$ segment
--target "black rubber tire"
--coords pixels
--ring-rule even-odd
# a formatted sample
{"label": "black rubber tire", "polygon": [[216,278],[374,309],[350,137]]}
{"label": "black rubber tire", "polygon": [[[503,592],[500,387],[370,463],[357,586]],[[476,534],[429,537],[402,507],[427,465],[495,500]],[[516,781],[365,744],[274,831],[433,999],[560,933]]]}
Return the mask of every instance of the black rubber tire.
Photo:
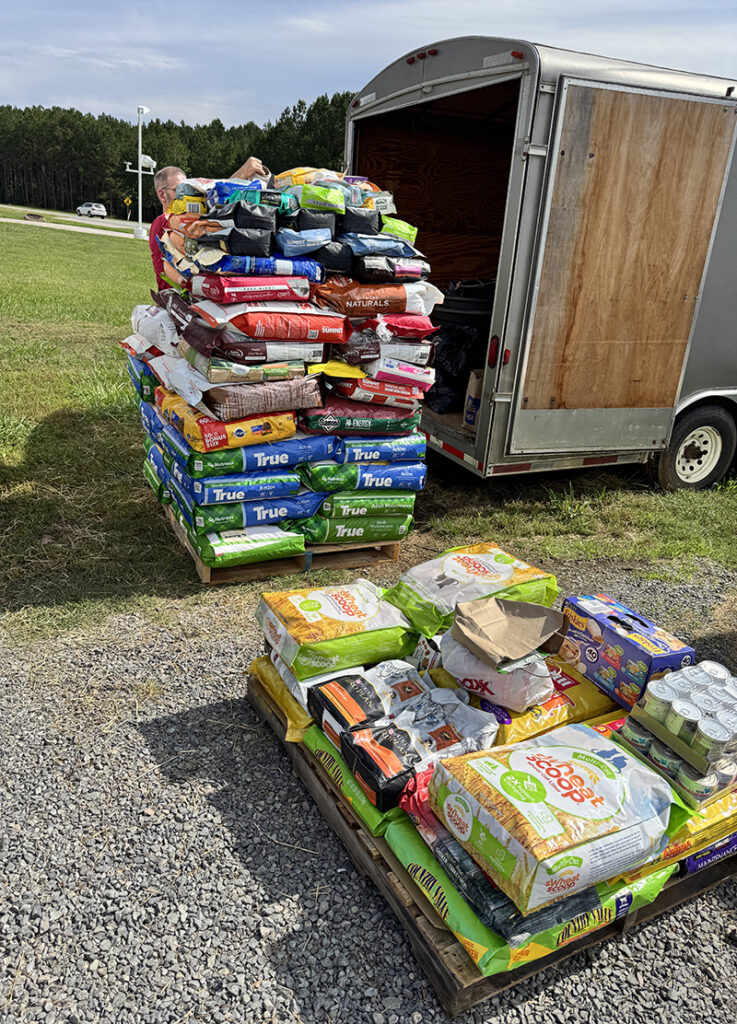
{"label": "black rubber tire", "polygon": [[[723,407],[715,405],[703,405],[686,411],[676,419],[668,448],[663,452],[653,457],[650,464],[651,478],[665,491],[672,491],[680,489],[705,489],[722,479],[732,463],[737,449],[737,424],[733,416]],[[702,426],[708,426],[718,431],[722,440],[722,453],[716,465],[710,474],[702,480],[692,483],[684,481],[678,474],[676,468],[676,457],[683,440],[693,431]]]}

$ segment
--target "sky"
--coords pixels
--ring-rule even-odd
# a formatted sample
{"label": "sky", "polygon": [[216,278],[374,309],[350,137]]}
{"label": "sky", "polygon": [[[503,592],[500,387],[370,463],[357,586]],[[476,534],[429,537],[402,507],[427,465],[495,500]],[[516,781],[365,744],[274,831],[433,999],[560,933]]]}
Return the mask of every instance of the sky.
{"label": "sky", "polygon": [[508,37],[646,63],[737,79],[737,1],[711,0],[684,6],[676,0],[560,0],[556,3],[525,0],[279,0],[274,4],[148,0],[108,6],[77,0],[63,4],[32,1],[5,6],[0,44],[0,104],[72,107],[96,114],[103,112],[134,121],[138,103],[151,108],[150,117],[203,124],[219,117],[227,126],[253,120],[261,125],[301,98],[309,102],[320,94],[346,90],[358,92],[382,68],[407,52],[450,37],[473,34]]}

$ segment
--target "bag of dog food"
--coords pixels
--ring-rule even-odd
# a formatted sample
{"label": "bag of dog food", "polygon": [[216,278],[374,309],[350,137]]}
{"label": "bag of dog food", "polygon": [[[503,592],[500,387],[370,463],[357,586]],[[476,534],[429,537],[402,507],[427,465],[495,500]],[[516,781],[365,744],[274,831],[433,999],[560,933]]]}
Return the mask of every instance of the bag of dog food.
{"label": "bag of dog food", "polygon": [[382,600],[381,591],[368,580],[358,579],[349,585],[263,593],[256,612],[256,618],[270,644],[279,654],[298,679],[304,679],[319,672],[375,663],[394,658],[401,658],[414,647],[416,640],[405,617],[395,608]]}
{"label": "bag of dog food", "polygon": [[378,809],[383,810],[396,804],[404,787],[415,772],[420,770],[442,753],[443,758],[490,747],[493,743],[498,727],[495,717],[468,706],[457,693],[445,690],[431,690],[390,718],[386,717],[340,734],[342,754],[361,786]]}
{"label": "bag of dog food", "polygon": [[286,215],[281,215],[279,219],[279,228],[287,228],[299,232],[309,230],[329,230],[332,238],[336,234],[337,222],[336,214],[329,212],[302,208]]}
{"label": "bag of dog food", "polygon": [[425,458],[426,450],[426,436],[419,431],[400,437],[346,438],[339,442],[334,460],[339,463],[364,463],[414,461],[419,461]]}
{"label": "bag of dog food", "polygon": [[323,267],[312,258],[289,258],[279,252],[270,257],[233,256],[213,247],[201,247],[191,253],[190,260],[198,273],[273,276],[305,277],[314,283],[324,280],[325,274]]}
{"label": "bag of dog food", "polygon": [[481,660],[456,640],[449,630],[443,637],[441,644],[442,666],[464,689],[483,696],[492,703],[513,711],[522,712],[549,699],[554,691],[552,679],[544,658],[536,653],[512,663],[497,671]]}
{"label": "bag of dog food", "polygon": [[340,745],[340,735],[344,730],[363,726],[386,717],[394,717],[398,712],[414,703],[431,689],[421,679],[414,667],[403,661],[395,659],[381,663],[373,668],[347,674],[343,673],[310,686],[307,692],[308,709],[316,723],[335,744]]}
{"label": "bag of dog food", "polygon": [[678,829],[691,813],[681,805],[669,784],[622,748],[584,725],[570,725],[516,744],[444,759],[436,765],[429,789],[433,810],[481,867],[524,914],[643,863],[659,848],[662,838]]}
{"label": "bag of dog food", "polygon": [[340,349],[339,354],[349,365],[356,365],[367,362],[379,357],[380,353],[380,340],[374,331],[365,331],[363,332],[354,332],[349,338],[345,346]]}
{"label": "bag of dog food", "polygon": [[177,459],[167,452],[163,452],[163,456],[166,467],[172,476],[189,496],[194,503],[201,506],[248,501],[266,498],[278,498],[297,494],[300,488],[300,477],[296,471],[287,469],[273,469],[222,476],[199,478],[190,477],[182,468]]}
{"label": "bag of dog food", "polygon": [[285,742],[301,742],[307,731],[313,724],[311,717],[295,699],[288,689],[275,666],[267,655],[253,661],[250,666],[250,674],[256,677],[273,701],[282,712],[286,720]]}
{"label": "bag of dog food", "polygon": [[375,493],[368,491],[344,491],[328,495],[323,502],[319,510],[319,515],[329,519],[335,518],[346,519],[353,517],[380,516],[412,516],[416,497],[415,492],[389,490],[382,493]]}
{"label": "bag of dog food", "polygon": [[323,361],[326,345],[302,341],[291,342],[254,340],[234,331],[210,327],[198,320],[184,328],[183,339],[200,354],[209,358],[219,358],[248,365],[297,360],[308,362],[318,362]]}
{"label": "bag of dog food", "polygon": [[269,257],[272,252],[274,236],[271,229],[256,228],[244,229],[235,227],[232,221],[221,221],[219,230],[206,230],[194,235],[201,246],[207,247],[211,246],[216,247],[229,254],[236,256]]}
{"label": "bag of dog food", "polygon": [[347,209],[341,221],[341,232],[363,235],[378,235],[380,227],[380,217],[377,211],[356,207]]}
{"label": "bag of dog food", "polygon": [[157,500],[162,504],[170,504],[172,500],[172,495],[165,482],[159,474],[153,464],[147,457],[144,461],[143,466],[143,474],[145,479],[151,488]]}
{"label": "bag of dog food", "polygon": [[371,235],[363,235],[356,233],[348,232],[338,236],[337,240],[349,246],[355,256],[373,255],[377,254],[397,258],[415,257],[417,252],[412,245],[404,241],[385,234]]}
{"label": "bag of dog food", "polygon": [[[179,463],[183,471],[193,478],[201,478],[251,472],[260,472],[267,469],[285,469],[303,462],[319,461],[332,457],[337,449],[338,439],[327,435],[314,435],[296,434],[288,440],[252,446],[201,453],[194,450],[179,433],[164,420],[156,407],[151,407],[159,417],[152,427],[160,431],[160,443]],[[144,425],[156,439],[152,429],[144,420]]]}
{"label": "bag of dog food", "polygon": [[367,282],[410,282],[426,280],[429,276],[431,271],[430,264],[424,259],[399,258],[377,255],[355,257],[355,275],[357,279]]}
{"label": "bag of dog food", "polygon": [[300,358],[273,362],[247,364],[214,357],[208,357],[200,353],[182,337],[179,342],[179,354],[210,383],[259,383],[271,381],[291,380],[305,376],[305,364]]}
{"label": "bag of dog food", "polygon": [[334,391],[343,397],[357,401],[380,405],[385,405],[403,409],[416,410],[420,401],[424,398],[424,392],[421,388],[404,384],[396,384],[365,377],[360,380],[336,380],[332,386]]}
{"label": "bag of dog food", "polygon": [[484,543],[450,549],[438,557],[414,567],[404,574],[396,585],[386,592],[386,598],[404,612],[417,630],[428,637],[452,625],[456,603],[491,596],[551,606],[558,592],[555,577],[508,554],[491,542]]}
{"label": "bag of dog food", "polygon": [[271,523],[285,523],[290,520],[302,520],[313,515],[326,495],[304,490],[292,495],[210,505],[195,504],[173,475],[169,474],[168,482],[173,495],[189,524],[196,533],[205,533],[212,531],[234,530]]}
{"label": "bag of dog food", "polygon": [[247,202],[241,199],[224,204],[217,204],[209,212],[207,219],[232,221],[235,227],[246,229],[265,229],[271,232],[276,232],[276,209],[263,204]]}
{"label": "bag of dog food", "polygon": [[306,407],[319,407],[322,401],[318,375],[311,375],[288,380],[257,384],[234,384],[214,385],[205,395],[204,402],[208,410],[218,419],[229,421],[242,419],[249,416],[291,411]]}
{"label": "bag of dog food", "polygon": [[381,233],[404,240],[411,245],[415,244],[418,229],[407,222],[393,217],[382,216],[382,224]]}
{"label": "bag of dog food", "polygon": [[249,564],[283,558],[304,552],[304,539],[301,535],[275,527],[258,526],[220,532],[197,533],[187,521],[181,509],[172,505],[181,527],[186,531],[189,542],[205,565],[216,568],[228,566]]}
{"label": "bag of dog food", "polygon": [[[338,241],[330,241],[330,242],[313,251],[311,255],[314,260],[318,262],[327,273],[345,274],[350,275],[353,267],[354,257],[350,247]],[[321,280],[326,280],[324,272]]]}
{"label": "bag of dog food", "polygon": [[276,234],[276,243],[278,250],[286,256],[292,258],[307,254],[312,254],[326,246],[332,241],[330,230],[326,228],[297,231],[281,227]]}
{"label": "bag of dog food", "polygon": [[127,359],[127,366],[129,375],[136,390],[144,402],[149,403],[154,401],[156,387],[159,385],[159,380],[147,364],[134,356],[128,354]]}
{"label": "bag of dog food", "polygon": [[201,274],[193,277],[191,281],[191,293],[195,299],[211,299],[220,303],[239,303],[259,301],[302,301],[310,298],[310,283],[307,278],[285,277],[270,278],[257,276],[232,276]]}
{"label": "bag of dog food", "polygon": [[167,311],[155,306],[137,305],[133,310],[131,317],[132,328],[135,333],[140,335],[151,345],[155,346],[162,354],[175,355],[177,351],[178,337],[175,323]]}
{"label": "bag of dog food", "polygon": [[351,543],[403,540],[411,530],[413,523],[413,516],[377,516],[371,515],[358,518],[325,518],[318,514],[309,519],[292,522],[291,528],[302,533],[309,544],[336,543]]}
{"label": "bag of dog food", "polygon": [[393,312],[429,315],[436,304],[443,302],[443,294],[434,286],[426,282],[417,282],[405,284],[363,284],[349,277],[336,276],[328,278],[324,283],[312,285],[315,301],[322,306],[329,306],[338,312],[354,318],[374,313],[388,313]]}
{"label": "bag of dog food", "polygon": [[222,306],[209,300],[202,300],[191,308],[204,318],[207,323],[217,328],[230,324],[249,338],[269,340],[294,340],[328,342],[335,344],[344,344],[352,331],[350,323],[346,318],[331,310],[319,309],[308,303],[245,303]]}
{"label": "bag of dog food", "polygon": [[422,462],[404,462],[364,465],[356,463],[348,463],[340,464],[332,459],[324,462],[316,462],[301,466],[299,471],[305,484],[315,490],[329,492],[333,491],[382,489],[407,490],[423,490],[426,477],[426,468]]}
{"label": "bag of dog food", "polygon": [[300,414],[301,429],[308,433],[330,433],[338,436],[363,435],[389,436],[410,434],[419,427],[421,416],[419,409],[413,412],[386,406],[377,406],[367,403],[359,403],[334,395],[330,395],[325,399],[324,408],[305,409]]}
{"label": "bag of dog food", "polygon": [[194,450],[204,452],[281,440],[291,437],[296,431],[294,412],[288,412],[259,416],[252,416],[246,419],[224,423],[195,410],[179,396],[160,387],[156,389],[156,403],[167,420],[183,435]]}
{"label": "bag of dog food", "polygon": [[302,208],[342,214],[345,212],[345,200],[343,191],[339,188],[327,187],[311,184],[301,185],[301,193],[298,197],[299,204]]}
{"label": "bag of dog food", "polygon": [[[163,445],[162,435],[164,430],[168,425],[166,420],[156,405],[149,403],[142,402],[139,407],[139,412],[143,428],[157,444]],[[336,445],[335,452],[340,443],[336,438]]]}
{"label": "bag of dog food", "polygon": [[361,819],[374,836],[383,836],[390,822],[404,819],[404,812],[396,806],[385,812],[378,811],[370,802],[359,786],[337,747],[331,742],[314,723],[304,734],[303,741],[322,771],[326,773],[352,809]]}
{"label": "bag of dog food", "polygon": [[403,313],[385,313],[378,316],[369,318],[358,325],[356,329],[360,331],[372,330],[380,333],[381,340],[388,341],[393,337],[423,340],[439,329],[432,323],[429,316],[420,316]]}

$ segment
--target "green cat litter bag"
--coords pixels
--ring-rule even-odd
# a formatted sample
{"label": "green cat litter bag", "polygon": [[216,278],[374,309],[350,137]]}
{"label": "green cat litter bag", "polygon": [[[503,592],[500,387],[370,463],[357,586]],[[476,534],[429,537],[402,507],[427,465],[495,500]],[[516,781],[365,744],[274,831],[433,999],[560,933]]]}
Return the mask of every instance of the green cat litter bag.
{"label": "green cat litter bag", "polygon": [[210,567],[242,565],[283,558],[298,554],[304,553],[304,537],[300,534],[280,529],[277,525],[248,527],[237,530],[232,530],[202,534],[195,533],[177,508],[173,506],[178,521],[186,532],[190,543],[204,564]]}
{"label": "green cat litter bag", "polygon": [[361,518],[323,518],[319,514],[308,519],[291,522],[290,527],[304,534],[306,542],[314,544],[323,543],[354,543],[376,541],[389,541],[400,540],[407,536],[412,527],[413,519],[412,515],[400,516],[365,516]]}
{"label": "green cat litter bag", "polygon": [[303,738],[303,743],[311,752],[313,756],[319,763],[321,768],[332,780],[358,816],[362,819],[373,835],[382,837],[391,821],[406,820],[405,812],[398,807],[394,807],[385,812],[380,812],[373,806],[349,769],[339,750],[325,735],[318,726],[313,724],[306,732]]}
{"label": "green cat litter bag", "polygon": [[416,492],[390,490],[379,493],[346,490],[329,495],[322,503],[318,514],[327,519],[372,516],[409,516],[413,514],[416,497]]}
{"label": "green cat litter bag", "polygon": [[513,600],[541,604],[550,607],[558,593],[555,577],[505,552],[495,544],[486,542],[447,550],[437,558],[420,564],[407,571],[394,586],[385,593],[385,599],[402,610],[416,630],[429,638],[452,625],[457,603],[493,596]]}
{"label": "green cat litter bag", "polygon": [[499,936],[484,925],[451,883],[409,819],[389,823],[384,838],[412,879],[459,941],[484,976],[496,975],[542,958],[581,938],[598,930],[654,901],[675,869],[676,865],[671,865],[629,885],[608,886],[605,882],[596,887],[601,905],[566,922],[555,925],[530,937],[526,943],[513,949]]}

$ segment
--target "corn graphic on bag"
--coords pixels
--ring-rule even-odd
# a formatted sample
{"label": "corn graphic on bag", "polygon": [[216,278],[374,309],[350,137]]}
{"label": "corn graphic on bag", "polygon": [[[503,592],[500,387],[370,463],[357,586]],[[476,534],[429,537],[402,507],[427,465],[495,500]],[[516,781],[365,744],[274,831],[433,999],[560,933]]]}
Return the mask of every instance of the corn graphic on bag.
{"label": "corn graphic on bag", "polygon": [[370,665],[393,658],[401,658],[415,647],[417,639],[404,616],[393,606],[383,600],[381,590],[368,580],[358,579],[345,586],[315,588],[263,593],[256,611],[256,618],[270,644],[299,680],[322,672],[365,664]]}

